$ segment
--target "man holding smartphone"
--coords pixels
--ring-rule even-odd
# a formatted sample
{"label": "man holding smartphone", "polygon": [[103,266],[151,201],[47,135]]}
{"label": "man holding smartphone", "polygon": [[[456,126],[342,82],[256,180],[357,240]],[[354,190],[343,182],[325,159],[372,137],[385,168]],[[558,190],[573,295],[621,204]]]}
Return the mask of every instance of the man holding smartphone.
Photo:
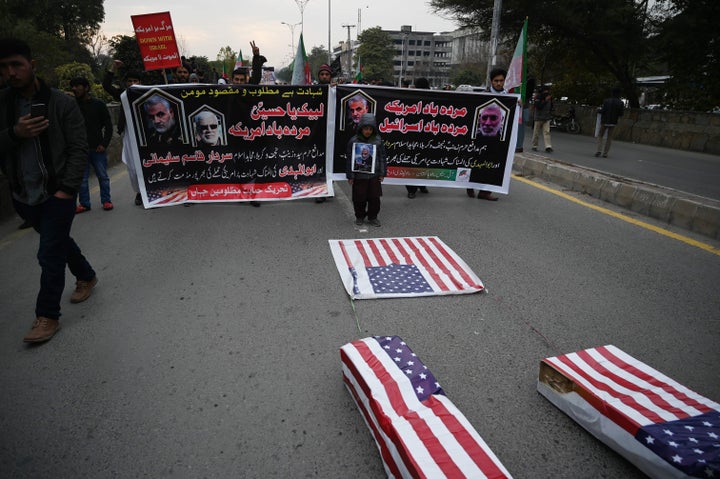
{"label": "man holding smartphone", "polygon": [[0,90],[0,166],[7,177],[11,188],[14,206],[20,217],[29,222],[40,235],[37,258],[41,267],[41,283],[35,307],[35,319],[30,330],[24,337],[24,342],[35,343],[47,341],[59,330],[60,302],[64,290],[66,264],[77,280],[76,287],[70,298],[71,303],[86,301],[97,282],[96,274],[76,243],[69,235],[75,214],[75,199],[86,167],[88,147],[83,117],[75,100],[64,93],[48,87],[35,73],[31,50],[25,42],[11,38],[0,39],[0,73],[9,88]]}

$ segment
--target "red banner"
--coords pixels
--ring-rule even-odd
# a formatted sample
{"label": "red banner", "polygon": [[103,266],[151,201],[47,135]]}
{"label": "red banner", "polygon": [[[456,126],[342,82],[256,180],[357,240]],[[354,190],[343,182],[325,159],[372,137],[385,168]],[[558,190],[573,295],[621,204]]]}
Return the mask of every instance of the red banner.
{"label": "red banner", "polygon": [[170,12],[155,13],[131,16],[132,22],[144,65],[146,70],[154,70],[168,68],[174,68],[181,65],[181,61],[171,20]]}

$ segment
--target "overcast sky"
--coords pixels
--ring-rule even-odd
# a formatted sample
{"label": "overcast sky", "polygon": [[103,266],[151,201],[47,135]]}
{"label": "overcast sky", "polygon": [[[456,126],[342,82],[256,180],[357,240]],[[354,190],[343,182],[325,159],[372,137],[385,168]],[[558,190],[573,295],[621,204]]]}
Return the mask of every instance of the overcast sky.
{"label": "overcast sky", "polygon": [[[291,24],[299,23],[301,19],[299,7],[294,0],[177,0],[173,2],[154,0],[105,0],[105,21],[101,26],[102,33],[109,37],[119,34],[132,35],[131,15],[170,11],[181,53],[187,56],[207,56],[209,60],[215,60],[220,48],[228,45],[234,50],[242,49],[243,55],[248,59],[251,55],[249,42],[254,40],[268,60],[267,64],[279,68],[291,62],[291,29],[280,22]],[[358,10],[362,11],[360,23],[363,29],[379,26],[387,30],[399,30],[401,25],[411,25],[413,30],[438,32],[455,30],[456,26],[452,21],[432,13],[426,0],[366,0],[361,2],[349,0],[308,0],[304,10],[304,39],[307,53],[313,46],[328,45],[328,9],[330,4],[331,22],[331,40],[333,47],[341,40],[347,40],[347,29],[341,25],[358,25]],[[297,25],[294,42],[297,47],[300,29]],[[351,36],[354,40],[357,33],[355,28],[350,28]]]}

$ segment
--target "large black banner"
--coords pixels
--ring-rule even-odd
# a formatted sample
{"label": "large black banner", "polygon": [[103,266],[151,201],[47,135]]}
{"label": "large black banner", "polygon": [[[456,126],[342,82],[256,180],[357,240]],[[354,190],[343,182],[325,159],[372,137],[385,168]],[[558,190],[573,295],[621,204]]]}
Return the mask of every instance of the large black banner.
{"label": "large black banner", "polygon": [[281,200],[332,195],[332,183],[328,176],[326,151],[330,151],[327,134],[328,87],[311,86],[305,87],[237,85],[199,85],[184,84],[158,87],[131,87],[123,99],[132,148],[130,154],[140,180],[140,187],[146,207],[165,206],[187,202],[245,201],[252,200]]}
{"label": "large black banner", "polygon": [[348,85],[336,86],[215,85],[181,84],[177,85],[131,87],[123,97],[123,106],[128,123],[123,156],[138,176],[145,207],[167,206],[187,202],[205,202],[292,199],[333,195],[332,180],[345,180],[345,148],[361,115],[366,112],[374,113],[388,156],[387,183],[462,188],[478,188],[507,194],[517,133],[518,96]]}
{"label": "large black banner", "polygon": [[375,114],[380,135],[384,142],[388,157],[388,171],[386,183],[465,188],[478,188],[507,194],[516,141],[518,117],[518,95],[498,95],[414,89],[407,89],[353,85],[337,85],[335,92],[335,145],[333,159],[333,180],[345,179],[345,147],[352,136],[361,115],[367,112]]}

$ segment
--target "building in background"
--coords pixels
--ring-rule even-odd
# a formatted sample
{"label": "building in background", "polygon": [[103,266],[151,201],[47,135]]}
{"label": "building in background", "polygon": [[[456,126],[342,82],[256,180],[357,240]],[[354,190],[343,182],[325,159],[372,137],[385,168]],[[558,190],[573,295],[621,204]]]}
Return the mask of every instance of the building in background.
{"label": "building in background", "polygon": [[[450,73],[453,66],[471,63],[486,65],[489,57],[489,43],[481,39],[479,30],[463,29],[441,33],[421,31],[413,31],[412,26],[405,25],[399,30],[382,30],[388,33],[393,43],[394,51],[393,61],[394,65],[394,73],[393,84],[400,87],[404,80],[412,84],[415,78],[424,77],[428,79],[432,88],[442,88],[450,83]],[[333,58],[340,56],[343,74],[347,78],[353,78],[354,74],[353,60],[360,42],[352,41],[341,41],[333,50]]]}

